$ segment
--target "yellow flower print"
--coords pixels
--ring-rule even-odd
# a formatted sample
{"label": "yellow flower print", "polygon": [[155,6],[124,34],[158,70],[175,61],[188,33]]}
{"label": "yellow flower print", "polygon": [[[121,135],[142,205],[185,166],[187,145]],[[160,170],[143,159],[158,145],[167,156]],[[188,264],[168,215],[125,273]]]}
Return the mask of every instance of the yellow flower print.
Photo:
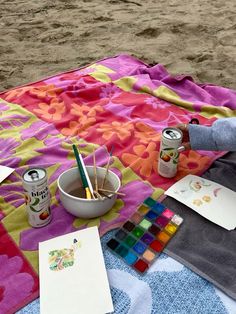
{"label": "yellow flower print", "polygon": [[114,121],[110,124],[103,123],[99,126],[101,127],[96,130],[104,134],[102,136],[105,140],[109,140],[113,135],[119,136],[117,137],[121,140],[123,140],[130,136],[133,129],[133,127],[132,123],[128,122],[122,122]]}
{"label": "yellow flower print", "polygon": [[61,90],[63,89],[57,88],[52,84],[48,85],[36,86],[30,90],[30,94],[36,95],[37,97],[42,98],[46,97],[47,96],[52,97],[56,97],[56,91],[57,93],[63,91]]}
{"label": "yellow flower print", "polygon": [[140,139],[140,142],[143,143],[147,144],[148,143],[151,141],[158,142],[160,142],[161,136],[161,134],[157,133],[154,129],[147,125],[141,122],[137,122],[135,126],[138,131],[135,131],[135,137]]}
{"label": "yellow flower print", "polygon": [[202,200],[208,203],[211,202],[211,197],[208,195],[204,195],[202,198]]}
{"label": "yellow flower print", "polygon": [[55,120],[57,121],[61,119],[62,117],[62,115],[65,111],[64,101],[60,102],[56,99],[52,99],[50,103],[50,104],[43,103],[39,103],[38,107],[41,109],[34,109],[33,111],[37,113],[43,118],[47,120]]}
{"label": "yellow flower print", "polygon": [[147,147],[144,145],[137,145],[133,147],[133,150],[135,154],[128,153],[124,153],[122,156],[122,160],[127,164],[128,164],[131,169],[135,171],[139,171],[140,169],[140,174],[143,176],[148,177],[151,175],[152,169],[155,173],[157,170],[157,156],[158,152],[156,150],[156,145],[154,142],[150,142]]}
{"label": "yellow flower print", "polygon": [[195,199],[194,201],[193,199],[193,204],[197,206],[200,206],[204,203],[199,199]]}

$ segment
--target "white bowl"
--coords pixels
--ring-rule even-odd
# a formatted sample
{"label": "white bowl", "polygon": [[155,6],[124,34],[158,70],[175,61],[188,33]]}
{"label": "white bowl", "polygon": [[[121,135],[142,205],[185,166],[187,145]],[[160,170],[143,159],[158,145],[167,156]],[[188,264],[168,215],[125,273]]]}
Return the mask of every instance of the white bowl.
{"label": "white bowl", "polygon": [[[89,199],[76,197],[69,194],[73,189],[77,188],[82,187],[82,184],[78,168],[76,167],[65,171],[58,177],[57,184],[59,189],[59,193],[60,199],[64,207],[68,212],[77,217],[84,218],[94,218],[103,215],[109,211],[115,203],[117,196],[116,194],[108,194],[110,198],[106,197],[102,199]],[[119,177],[113,172],[109,169],[106,179],[106,181],[110,183],[112,191],[118,191],[121,185]],[[100,181],[100,186],[105,175],[106,169],[101,167],[97,167],[97,172],[98,184]],[[86,166],[87,171],[91,181],[94,187],[94,166]]]}

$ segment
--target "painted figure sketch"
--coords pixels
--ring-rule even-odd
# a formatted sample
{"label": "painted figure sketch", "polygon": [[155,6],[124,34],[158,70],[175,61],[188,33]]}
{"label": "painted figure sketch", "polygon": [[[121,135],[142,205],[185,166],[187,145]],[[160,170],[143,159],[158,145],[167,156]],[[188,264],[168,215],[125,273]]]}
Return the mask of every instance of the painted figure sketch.
{"label": "painted figure sketch", "polygon": [[235,229],[236,223],[236,212],[235,210],[236,194],[235,192],[215,182],[193,175],[188,175],[183,178],[170,187],[165,193],[165,194],[174,198],[191,208],[204,217],[213,222],[229,230]]}
{"label": "painted figure sketch", "polygon": [[49,266],[50,270],[55,271],[63,270],[64,269],[68,267],[70,267],[74,265],[75,257],[75,253],[77,249],[81,246],[81,244],[76,238],[75,240],[74,238],[73,243],[70,248],[65,248],[57,250],[50,251],[49,253],[49,257],[48,262],[49,260]]}

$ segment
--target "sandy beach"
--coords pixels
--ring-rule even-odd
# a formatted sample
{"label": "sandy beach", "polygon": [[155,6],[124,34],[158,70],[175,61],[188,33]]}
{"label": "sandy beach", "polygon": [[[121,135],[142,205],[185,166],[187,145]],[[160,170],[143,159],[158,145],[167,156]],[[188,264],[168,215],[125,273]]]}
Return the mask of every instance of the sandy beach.
{"label": "sandy beach", "polygon": [[75,1],[63,0],[43,0],[39,1],[25,0],[0,0],[0,91],[40,79],[59,72],[70,70],[97,60],[106,57],[124,53],[130,54],[150,64],[161,63],[173,74],[184,74],[191,75],[197,82],[214,84],[236,89],[236,1],[228,0],[214,0],[210,1],[198,0],[145,0],[79,0]]}

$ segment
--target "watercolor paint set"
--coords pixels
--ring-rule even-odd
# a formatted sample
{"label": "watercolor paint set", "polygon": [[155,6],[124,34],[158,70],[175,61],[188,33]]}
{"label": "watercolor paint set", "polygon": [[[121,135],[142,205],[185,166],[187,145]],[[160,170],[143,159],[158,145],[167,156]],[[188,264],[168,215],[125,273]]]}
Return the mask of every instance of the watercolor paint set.
{"label": "watercolor paint set", "polygon": [[171,210],[160,203],[148,197],[139,207],[135,213],[130,217],[106,244],[109,249],[116,255],[141,274],[145,273],[154,261],[160,254],[166,245],[176,233],[183,221],[182,217],[176,214]]}

